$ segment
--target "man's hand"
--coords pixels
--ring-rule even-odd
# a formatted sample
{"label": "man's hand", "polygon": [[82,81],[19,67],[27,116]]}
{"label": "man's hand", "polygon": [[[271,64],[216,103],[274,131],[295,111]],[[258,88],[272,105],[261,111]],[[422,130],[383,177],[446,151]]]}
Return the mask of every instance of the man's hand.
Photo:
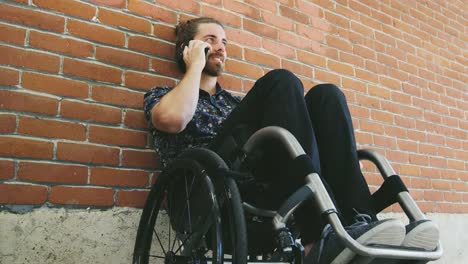
{"label": "man's hand", "polygon": [[205,42],[198,40],[192,40],[188,43],[190,44],[184,48],[183,53],[183,58],[188,72],[191,69],[198,69],[202,70],[205,66],[206,62],[206,58],[205,49],[207,48],[211,49],[211,46],[206,42]]}

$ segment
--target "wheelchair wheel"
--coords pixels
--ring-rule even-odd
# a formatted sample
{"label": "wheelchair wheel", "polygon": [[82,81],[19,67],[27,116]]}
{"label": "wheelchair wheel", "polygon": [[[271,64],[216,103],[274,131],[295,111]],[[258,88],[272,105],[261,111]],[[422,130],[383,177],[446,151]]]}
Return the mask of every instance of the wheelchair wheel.
{"label": "wheelchair wheel", "polygon": [[225,203],[226,210],[222,210],[228,215],[223,217],[223,223],[224,231],[226,231],[226,225],[229,229],[229,233],[223,236],[223,241],[229,240],[229,243],[225,247],[225,251],[232,256],[231,264],[243,264],[247,263],[247,259],[248,249],[247,244],[246,223],[239,190],[234,179],[227,177],[225,180],[224,192],[228,202]]}
{"label": "wheelchair wheel", "polygon": [[208,261],[212,263],[222,263],[223,254],[222,243],[222,235],[220,211],[213,184],[205,169],[197,161],[181,158],[159,175],[151,190],[142,213],[135,243],[133,264],[160,263],[202,263]]}

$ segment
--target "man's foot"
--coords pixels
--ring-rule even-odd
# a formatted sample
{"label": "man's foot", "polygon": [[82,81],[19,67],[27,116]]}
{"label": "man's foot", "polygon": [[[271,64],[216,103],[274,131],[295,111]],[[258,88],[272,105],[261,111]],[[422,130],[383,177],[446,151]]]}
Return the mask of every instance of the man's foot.
{"label": "man's foot", "polygon": [[[363,245],[376,244],[400,246],[405,237],[405,226],[401,221],[394,219],[388,219],[374,222],[370,222],[370,217],[366,215],[366,221],[361,220],[352,225],[345,228],[350,236]],[[335,233],[330,225],[327,225],[322,233],[320,241],[316,243],[311,251],[307,256],[304,261],[306,264],[335,263],[348,263],[356,254],[343,245]],[[357,216],[362,217],[362,215]]]}
{"label": "man's foot", "polygon": [[423,220],[419,220],[411,223],[406,226],[406,235],[404,240],[401,246],[410,247],[421,248],[427,250],[433,250],[437,247],[439,238],[439,231],[436,225],[430,220],[425,219]]}

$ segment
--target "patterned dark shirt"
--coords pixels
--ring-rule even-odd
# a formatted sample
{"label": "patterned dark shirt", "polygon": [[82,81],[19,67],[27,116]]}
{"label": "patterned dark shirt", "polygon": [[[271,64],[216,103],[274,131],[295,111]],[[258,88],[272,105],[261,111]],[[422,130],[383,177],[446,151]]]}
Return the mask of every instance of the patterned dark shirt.
{"label": "patterned dark shirt", "polygon": [[240,102],[240,97],[234,96],[223,89],[217,84],[215,94],[211,96],[204,90],[199,89],[199,98],[195,113],[193,118],[187,125],[185,129],[179,133],[175,134],[166,133],[158,130],[153,127],[151,121],[151,110],[160,100],[160,99],[172,89],[172,87],[156,87],[147,92],[144,96],[144,109],[145,117],[152,131],[155,149],[159,155],[163,168],[179,154],[184,150],[188,148],[200,147],[204,147],[208,146],[216,135],[222,123],[230,113]]}

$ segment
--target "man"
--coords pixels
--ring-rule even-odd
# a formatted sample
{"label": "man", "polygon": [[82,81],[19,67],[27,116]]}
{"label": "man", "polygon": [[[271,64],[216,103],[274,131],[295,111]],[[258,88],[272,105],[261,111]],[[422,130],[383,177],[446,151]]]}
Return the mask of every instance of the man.
{"label": "man", "polygon": [[[317,85],[304,96],[302,84],[296,76],[287,70],[273,70],[258,80],[246,96],[241,100],[222,89],[216,79],[222,74],[227,56],[226,48],[227,38],[222,24],[215,19],[202,17],[177,25],[176,60],[184,76],[175,87],[156,87],[145,95],[145,115],[154,130],[155,147],[164,166],[184,150],[191,147],[208,147],[218,152],[222,152],[225,139],[231,135],[240,146],[245,142],[245,134],[249,135],[263,127],[273,125],[282,127],[290,131],[297,139],[311,159],[314,169],[322,178],[340,213],[350,235],[363,244],[375,243],[393,245],[414,245],[413,240],[418,239],[417,232],[428,229],[427,222],[421,223],[412,229],[411,241],[405,240],[405,227],[400,221],[392,219],[378,221],[370,200],[370,192],[359,167],[351,118],[344,95],[336,86],[329,84]],[[336,237],[317,215],[312,205],[306,203],[297,213],[296,217],[307,256],[306,261],[312,263],[329,263],[335,259],[345,261],[353,258],[353,253],[336,243]],[[290,165],[273,166],[284,161],[284,154],[277,148],[265,150],[265,156],[258,166],[258,177],[269,182],[276,195],[271,197],[269,206],[274,207],[304,184],[304,175],[292,175]],[[229,159],[229,155],[221,153],[223,158]],[[433,242],[429,247],[436,248]]]}

